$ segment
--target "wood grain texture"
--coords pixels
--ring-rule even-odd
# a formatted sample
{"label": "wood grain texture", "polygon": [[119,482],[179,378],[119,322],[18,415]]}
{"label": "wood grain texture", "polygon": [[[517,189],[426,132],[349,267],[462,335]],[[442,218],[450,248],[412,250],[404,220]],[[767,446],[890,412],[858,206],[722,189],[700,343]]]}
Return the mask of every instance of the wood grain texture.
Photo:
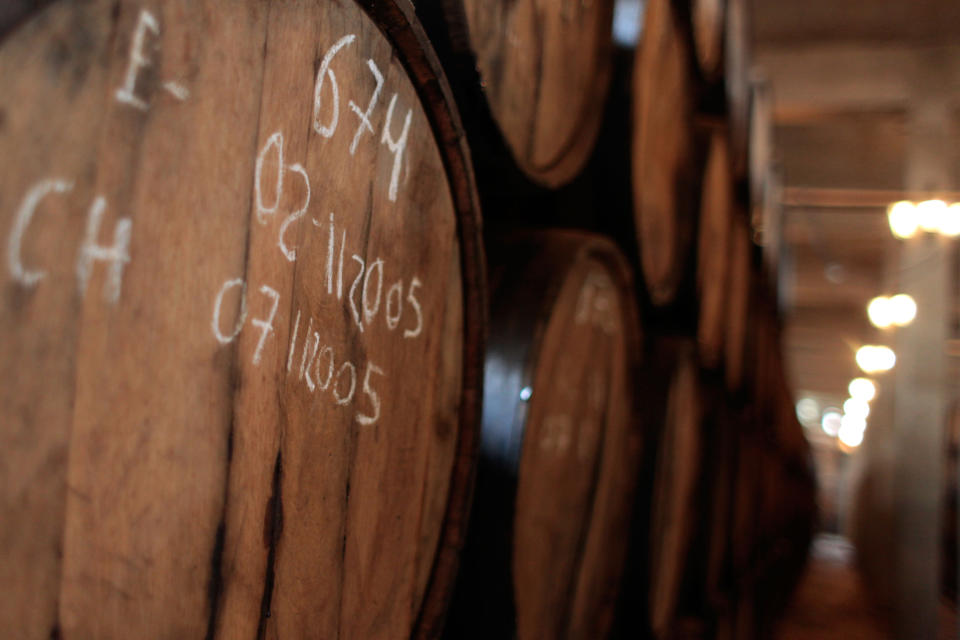
{"label": "wood grain texture", "polygon": [[750,14],[747,0],[727,0],[724,39],[724,82],[727,106],[727,114],[730,125],[730,145],[734,174],[739,179],[747,176],[749,158],[751,65],[752,61],[750,34]]}
{"label": "wood grain texture", "polygon": [[449,22],[448,29],[465,35],[462,45],[473,57],[483,93],[493,117],[517,165],[534,180],[547,186],[555,187],[572,179],[584,165],[594,145],[608,89],[612,63],[611,29],[613,6],[612,0],[561,0],[554,2],[531,0],[447,0],[445,14]]}
{"label": "wood grain texture", "polygon": [[586,638],[603,637],[611,627],[627,546],[641,440],[634,390],[639,344],[637,313],[624,260],[609,241],[585,233],[547,232],[513,234],[495,241],[492,253],[493,310],[485,389],[484,435],[475,509],[448,637]]}
{"label": "wood grain texture", "polygon": [[733,183],[730,171],[729,149],[725,133],[721,129],[711,135],[701,194],[696,276],[699,301],[699,312],[697,336],[700,361],[706,368],[716,368],[720,365],[723,352],[726,311],[729,300],[730,268],[733,197]]}
{"label": "wood grain texture", "polygon": [[218,2],[56,2],[31,16],[0,43],[0,146],[8,160],[0,182],[0,227],[8,239],[0,320],[8,338],[0,348],[5,383],[0,398],[3,482],[0,527],[3,580],[12,587],[0,608],[0,625],[25,637],[404,637],[436,633],[462,537],[477,432],[484,301],[478,206],[463,135],[439,69],[407,3],[380,3],[371,15],[356,5],[315,1],[295,3]]}
{"label": "wood grain texture", "polygon": [[695,352],[692,344],[680,343],[677,347],[674,368],[666,401],[666,410],[657,457],[650,522],[650,587],[649,602],[651,627],[655,635],[660,636],[668,629],[674,615],[686,567],[686,561],[697,518],[695,494],[701,471],[701,458],[704,454],[701,429],[702,410]]}
{"label": "wood grain texture", "polygon": [[750,305],[752,286],[751,258],[752,244],[749,227],[743,215],[733,215],[731,221],[729,247],[730,255],[729,260],[725,326],[724,333],[724,373],[728,391],[735,393],[743,389],[747,354],[747,342],[749,333]]}
{"label": "wood grain texture", "polygon": [[670,0],[650,0],[645,7],[643,36],[637,50],[633,80],[632,186],[641,265],[649,296],[655,305],[665,305],[673,300],[680,285],[693,239],[697,204],[696,197],[697,173],[692,119],[694,103],[689,45]]}
{"label": "wood grain texture", "polygon": [[725,25],[726,0],[692,0],[691,5],[691,18],[694,49],[701,74],[708,80],[715,80],[722,72],[724,31]]}

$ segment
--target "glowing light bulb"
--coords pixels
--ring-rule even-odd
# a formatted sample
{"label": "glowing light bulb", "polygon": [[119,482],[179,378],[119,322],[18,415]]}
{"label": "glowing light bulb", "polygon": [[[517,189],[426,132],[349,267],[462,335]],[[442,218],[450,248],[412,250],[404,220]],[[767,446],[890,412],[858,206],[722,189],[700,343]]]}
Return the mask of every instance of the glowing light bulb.
{"label": "glowing light bulb", "polygon": [[915,205],[911,202],[907,201],[901,201],[893,204],[888,207],[888,221],[892,234],[899,238],[904,239],[912,237],[916,232],[919,225],[918,216]]}
{"label": "glowing light bulb", "polygon": [[859,367],[866,373],[873,373],[891,370],[896,362],[896,358],[895,354],[888,346],[864,345],[856,352],[856,361]]}
{"label": "glowing light bulb", "polygon": [[869,416],[870,410],[869,404],[865,401],[854,398],[849,398],[843,403],[844,418],[851,417],[865,419]]}
{"label": "glowing light bulb", "polygon": [[935,199],[921,202],[916,205],[916,218],[919,225],[924,231],[931,232],[935,232],[939,230],[942,224],[942,220],[946,217],[947,210],[947,206],[944,201]]}
{"label": "glowing light bulb", "polygon": [[906,294],[898,294],[889,299],[887,305],[887,309],[890,315],[892,323],[898,326],[905,326],[911,323],[915,319],[917,311],[917,306],[912,297]]}
{"label": "glowing light bulb", "polygon": [[887,328],[893,323],[893,315],[889,299],[883,296],[879,296],[872,299],[867,307],[868,318],[873,325],[878,328]]}
{"label": "glowing light bulb", "polygon": [[939,230],[941,234],[952,237],[960,236],[960,203],[953,203],[948,208],[941,220],[941,224]]}
{"label": "glowing light bulb", "polygon": [[796,412],[798,420],[805,426],[809,426],[816,425],[820,415],[820,407],[816,400],[806,397],[796,403]]}
{"label": "glowing light bulb", "polygon": [[838,433],[841,426],[842,416],[838,409],[828,409],[824,411],[821,421],[821,427],[824,433],[834,438]]}
{"label": "glowing light bulb", "polygon": [[862,377],[853,379],[848,386],[848,391],[851,397],[866,402],[868,402],[874,399],[876,395],[876,385],[870,380]]}
{"label": "glowing light bulb", "polygon": [[856,448],[862,443],[864,436],[864,430],[858,429],[854,424],[845,424],[840,427],[838,434],[838,437],[841,443],[851,448]]}

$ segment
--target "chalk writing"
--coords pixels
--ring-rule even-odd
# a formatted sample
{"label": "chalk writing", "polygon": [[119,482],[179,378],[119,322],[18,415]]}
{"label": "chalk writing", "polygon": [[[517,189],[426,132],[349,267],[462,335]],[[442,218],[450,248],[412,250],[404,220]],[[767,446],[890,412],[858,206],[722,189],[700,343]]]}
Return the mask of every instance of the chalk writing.
{"label": "chalk writing", "polygon": [[[303,341],[299,344],[300,362],[297,380],[303,382],[311,393],[320,392],[329,392],[336,406],[347,406],[354,402],[357,391],[358,375],[358,366],[346,359],[338,365],[334,347],[324,343],[319,332],[313,330],[314,320],[310,317]],[[375,376],[386,377],[386,371],[368,359],[365,367],[360,392],[367,397],[371,409],[369,413],[362,412],[358,409],[354,416],[358,423],[365,425],[375,424],[381,416],[381,397],[374,387]],[[297,333],[295,329],[288,351],[288,374],[292,373],[290,365],[298,348]],[[301,310],[297,310],[295,328],[299,325]]]}
{"label": "chalk writing", "polygon": [[373,410],[372,416],[358,413],[356,416],[357,421],[363,425],[371,425],[377,422],[380,416],[380,400],[379,396],[373,388],[371,382],[371,374],[376,374],[381,376],[385,375],[384,371],[371,362],[368,362],[363,383],[363,392],[369,397]]}
{"label": "chalk writing", "polygon": [[[248,314],[247,299],[247,286],[243,279],[237,278],[225,281],[218,291],[215,301],[211,324],[214,335],[220,344],[228,344],[232,342],[238,337],[242,330]],[[252,359],[254,365],[261,363],[263,349],[267,339],[274,331],[273,324],[279,308],[280,296],[276,290],[267,285],[261,285],[258,291],[270,300],[271,306],[266,318],[254,318],[250,323],[261,331]],[[240,308],[233,327],[229,333],[223,333],[221,327],[222,308],[224,299],[228,292],[237,287],[241,288],[240,295]],[[290,361],[288,357],[287,369],[290,369]],[[297,320],[299,324],[299,315]]]}
{"label": "chalk writing", "polygon": [[[301,177],[305,187],[305,196],[302,206],[287,215],[281,224],[278,234],[277,245],[288,261],[292,262],[296,261],[296,250],[286,244],[285,235],[289,227],[304,216],[309,208],[311,197],[311,188],[310,179],[306,171],[300,163],[284,164],[284,138],[281,132],[275,132],[268,139],[258,154],[254,170],[254,194],[257,221],[263,226],[276,213],[280,205],[284,186],[284,177],[287,172],[291,172]],[[265,161],[271,151],[276,155],[276,169],[274,177],[274,201],[269,206],[264,203],[263,186],[263,174]]]}
{"label": "chalk writing", "polygon": [[[103,196],[96,196],[88,211],[85,235],[79,248],[76,264],[76,272],[79,294],[84,296],[95,263],[101,261],[109,263],[109,269],[103,292],[105,300],[110,303],[117,303],[121,293],[124,268],[130,261],[129,249],[131,240],[132,221],[125,217],[118,219],[114,231],[113,246],[101,246],[97,240],[107,203]],[[23,265],[21,255],[23,238],[33,218],[39,203],[53,193],[67,193],[73,190],[73,183],[63,179],[44,179],[36,183],[29,189],[14,218],[14,223],[8,238],[7,253],[7,263],[12,279],[24,288],[32,288],[45,278],[46,272],[39,269],[28,269]]]}
{"label": "chalk writing", "polygon": [[284,220],[280,227],[278,239],[278,246],[288,261],[292,262],[296,260],[296,250],[288,248],[284,240],[284,236],[288,227],[305,215],[309,206],[311,197],[310,181],[306,172],[298,162],[288,167],[289,170],[302,177],[306,188],[305,198],[302,207],[290,213]]}
{"label": "chalk writing", "polygon": [[162,87],[176,99],[184,102],[190,95],[189,90],[183,85],[173,81],[167,81],[162,84]]}
{"label": "chalk writing", "polygon": [[600,328],[610,335],[617,331],[617,323],[615,306],[611,299],[613,295],[613,285],[608,275],[598,271],[591,271],[586,277],[580,291],[576,306],[574,320],[577,325],[591,324]]}
{"label": "chalk writing", "polygon": [[389,105],[381,138],[381,142],[387,144],[388,148],[394,155],[394,160],[391,175],[388,196],[391,201],[396,201],[397,197],[399,175],[404,151],[406,147],[412,114],[412,110],[408,110],[404,120],[399,138],[394,140],[391,133],[391,126],[394,109],[398,95],[394,93]]}
{"label": "chalk writing", "polygon": [[[150,108],[148,102],[136,92],[138,78],[143,69],[152,66],[152,62],[146,51],[146,40],[149,33],[155,37],[160,35],[160,25],[154,14],[145,9],[141,9],[131,43],[128,64],[122,86],[115,91],[115,99],[119,102],[145,112]],[[166,81],[161,84],[162,88],[179,101],[184,101],[189,98],[190,93],[188,88],[176,81]]]}
{"label": "chalk writing", "polygon": [[[325,53],[318,70],[315,82],[312,127],[315,132],[325,138],[332,138],[336,131],[339,120],[339,88],[335,73],[331,66],[338,53],[356,40],[355,34],[348,34],[337,40]],[[400,174],[403,164],[412,116],[412,109],[407,109],[399,135],[395,138],[393,132],[393,121],[398,95],[395,91],[389,102],[379,142],[385,145],[394,156],[388,189],[388,199],[393,202],[397,200]],[[359,122],[349,148],[350,155],[354,155],[361,137],[365,131],[371,134],[375,133],[371,119],[380,97],[384,83],[384,76],[373,59],[366,59],[367,66],[375,81],[375,88],[364,111],[352,100],[347,103],[358,118]],[[322,120],[324,87],[329,83],[330,89],[329,115],[325,125]]]}
{"label": "chalk writing", "polygon": [[416,325],[414,329],[408,329],[404,330],[404,338],[414,338],[420,335],[422,328],[422,316],[421,307],[415,295],[415,289],[421,286],[420,280],[416,277],[414,277],[408,290],[408,294],[407,299],[410,303],[416,313],[417,319]]}
{"label": "chalk writing", "polygon": [[150,66],[151,62],[144,51],[145,39],[148,31],[157,36],[160,32],[159,24],[153,13],[143,8],[140,12],[129,54],[129,62],[123,86],[115,92],[115,96],[118,101],[144,111],[148,111],[148,105],[145,100],[136,95],[136,81],[141,69]]}
{"label": "chalk writing", "polygon": [[81,296],[85,293],[94,262],[101,261],[110,263],[107,280],[104,286],[104,297],[108,302],[116,303],[121,293],[122,277],[125,265],[130,262],[129,248],[131,237],[132,221],[128,218],[121,218],[117,221],[114,231],[114,246],[105,247],[97,244],[97,238],[107,201],[101,196],[97,196],[92,204],[88,214],[85,237],[79,253],[76,269],[79,291]]}
{"label": "chalk writing", "polygon": [[253,360],[253,364],[259,364],[266,339],[273,331],[273,321],[276,315],[279,305],[280,297],[277,291],[266,285],[262,285],[259,291],[270,298],[272,304],[268,316],[265,320],[261,319],[254,319],[250,322],[255,326],[261,329],[261,334],[254,353]]}
{"label": "chalk writing", "polygon": [[[226,280],[219,290],[215,299],[212,322],[212,328],[215,338],[222,344],[228,344],[234,340],[238,336],[241,331],[247,315],[246,298],[246,283],[240,278]],[[223,300],[227,292],[236,287],[241,287],[240,310],[233,329],[227,334],[222,333],[221,328],[221,317]]]}
{"label": "chalk writing", "polygon": [[[275,131],[269,138],[258,154],[255,164],[254,179],[254,188],[257,220],[261,225],[266,224],[268,216],[275,214],[279,206],[282,195],[284,174],[283,155],[283,134]],[[269,206],[264,205],[262,189],[262,178],[263,166],[267,155],[271,149],[275,149],[277,164],[274,187],[275,197],[273,204]]]}
{"label": "chalk writing", "polygon": [[366,128],[371,134],[375,131],[370,122],[370,116],[377,103],[384,81],[383,77],[378,67],[372,59],[368,59],[368,67],[374,77],[376,82],[376,86],[367,107],[366,111],[361,111],[357,105],[351,100],[348,105],[360,119],[360,121],[349,150],[351,155],[355,154],[356,148],[361,136]]}
{"label": "chalk writing", "polygon": [[541,450],[550,453],[561,455],[567,451],[572,440],[573,423],[569,415],[563,414],[551,414],[544,418],[541,428],[542,433],[539,444]]}
{"label": "chalk writing", "polygon": [[[355,41],[356,37],[353,33],[340,38],[324,55],[317,73],[314,91],[313,127],[317,134],[330,139],[334,134],[337,128],[339,112],[339,91],[335,74],[330,67],[332,60],[340,50]],[[329,78],[331,88],[333,107],[331,111],[331,118],[328,125],[321,124],[320,120],[323,88],[326,78]]]}
{"label": "chalk writing", "polygon": [[50,194],[58,193],[62,194],[71,191],[74,186],[73,182],[61,179],[52,178],[41,180],[30,188],[15,216],[13,226],[8,241],[7,254],[9,271],[14,281],[27,288],[35,287],[46,275],[44,271],[37,269],[27,269],[23,264],[21,258],[21,247],[24,235],[31,222],[39,203]]}

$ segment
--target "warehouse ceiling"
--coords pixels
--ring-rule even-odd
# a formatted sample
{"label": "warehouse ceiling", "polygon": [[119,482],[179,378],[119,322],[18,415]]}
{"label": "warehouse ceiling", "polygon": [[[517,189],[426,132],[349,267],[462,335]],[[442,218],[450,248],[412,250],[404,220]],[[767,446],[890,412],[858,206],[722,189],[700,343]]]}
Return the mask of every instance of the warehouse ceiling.
{"label": "warehouse ceiling", "polygon": [[769,82],[773,94],[775,165],[783,182],[782,211],[781,299],[786,323],[785,345],[795,390],[843,400],[849,380],[859,374],[852,353],[861,344],[883,341],[885,337],[868,323],[865,308],[871,298],[888,292],[897,247],[886,222],[886,203],[899,199],[908,185],[911,121],[919,85],[953,97],[948,125],[943,132],[953,150],[944,157],[946,179],[926,187],[947,192],[960,190],[960,87],[960,47],[956,44],[956,28],[960,21],[960,4],[954,0],[779,0],[775,2],[751,1],[755,77]]}
{"label": "warehouse ceiling", "polygon": [[960,21],[960,4],[954,0],[786,0],[754,0],[753,4],[755,41],[760,45],[807,44],[818,42],[841,40],[855,40],[863,42],[915,42],[925,44],[948,43],[956,40],[956,29]]}

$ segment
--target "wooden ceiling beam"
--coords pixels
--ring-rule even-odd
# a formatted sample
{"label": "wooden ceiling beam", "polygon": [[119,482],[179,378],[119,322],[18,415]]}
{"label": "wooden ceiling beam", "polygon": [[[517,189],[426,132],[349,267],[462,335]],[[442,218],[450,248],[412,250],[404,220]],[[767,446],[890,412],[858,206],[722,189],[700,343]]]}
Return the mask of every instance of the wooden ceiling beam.
{"label": "wooden ceiling beam", "polygon": [[768,45],[758,48],[755,57],[755,67],[758,74],[771,82],[773,88],[774,118],[778,123],[807,122],[824,114],[865,111],[904,110],[911,101],[911,80],[929,60],[931,55],[949,67],[944,75],[949,79],[944,89],[960,102],[960,46],[953,44],[921,47],[902,44],[868,44],[852,42],[783,45]]}

